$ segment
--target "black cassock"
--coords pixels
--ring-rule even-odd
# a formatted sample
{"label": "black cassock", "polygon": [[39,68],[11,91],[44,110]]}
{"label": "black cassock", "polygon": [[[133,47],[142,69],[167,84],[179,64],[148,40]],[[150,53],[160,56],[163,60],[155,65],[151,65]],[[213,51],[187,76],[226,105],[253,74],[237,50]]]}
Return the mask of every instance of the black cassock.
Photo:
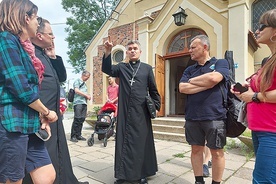
{"label": "black cassock", "polygon": [[[103,58],[102,71],[107,74],[119,78],[119,88],[118,109],[118,113],[116,131],[115,163],[115,178],[127,180],[138,180],[150,176],[155,175],[158,169],[151,121],[149,112],[147,110],[145,98],[148,93],[148,91],[154,102],[157,110],[160,110],[160,96],[157,89],[151,65],[138,61],[134,64],[133,62],[127,63],[120,63],[116,65],[111,65],[111,58],[110,54],[107,58]],[[131,80],[134,74],[135,76],[131,85]]]}
{"label": "black cassock", "polygon": [[[46,146],[56,172],[56,179],[54,184],[77,184],[79,183],[73,172],[67,143],[64,129],[62,119],[59,108],[60,96],[60,82],[66,81],[67,76],[65,67],[61,57],[57,56],[57,59],[50,60],[40,47],[35,46],[36,48],[35,52],[36,56],[40,59],[45,67],[44,76],[40,89],[39,93],[40,99],[45,106],[51,110],[55,111],[58,116],[58,121],[50,124],[52,136],[49,140],[45,142]],[[29,174],[24,179],[23,184],[32,184]]]}

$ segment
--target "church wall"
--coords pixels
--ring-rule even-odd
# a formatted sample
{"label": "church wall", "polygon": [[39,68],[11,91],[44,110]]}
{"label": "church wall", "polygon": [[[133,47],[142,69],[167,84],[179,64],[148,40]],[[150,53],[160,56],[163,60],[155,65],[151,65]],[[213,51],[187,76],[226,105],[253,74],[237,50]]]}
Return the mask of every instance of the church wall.
{"label": "church wall", "polygon": [[[226,1],[218,0],[158,0],[154,1],[144,0],[122,0],[116,10],[120,14],[113,13],[111,20],[107,21],[100,31],[91,42],[86,51],[87,59],[87,69],[92,72],[93,77],[90,78],[89,87],[93,95],[93,99],[88,106],[89,111],[95,106],[100,106],[104,103],[106,92],[106,75],[101,73],[101,61],[103,53],[103,44],[109,34],[115,45],[121,45],[125,46],[128,41],[132,39],[138,39],[144,44],[142,50],[143,60],[151,65],[155,65],[155,53],[164,56],[167,52],[167,48],[172,38],[182,30],[190,28],[197,28],[206,32],[210,39],[211,43],[211,55],[222,59],[226,50],[230,50],[234,51],[234,61],[240,66],[237,70],[237,80],[242,82],[254,69],[252,62],[256,61],[260,62],[264,56],[269,54],[268,49],[265,47],[255,52],[248,47],[248,42],[247,35],[250,28],[250,4],[255,0],[230,0]],[[172,14],[176,13],[180,5],[188,15],[186,20],[186,24],[182,26],[175,26]],[[153,21],[145,15],[151,15],[154,11],[156,17]],[[165,80],[169,80],[168,76]]]}
{"label": "church wall", "polygon": [[[192,28],[196,28],[204,30],[210,38],[211,44],[211,55],[219,57],[223,57],[224,52],[227,48],[228,43],[227,41],[228,33],[228,29],[227,20],[222,14],[218,13],[213,10],[208,6],[202,3],[195,4],[195,5],[188,2],[179,1],[175,3],[169,3],[166,5],[168,9],[172,10],[167,12],[167,11],[162,12],[159,16],[150,26],[150,42],[149,53],[157,53],[161,55],[166,55],[168,45],[171,39],[179,32],[185,29]],[[172,14],[178,10],[179,5],[184,8],[188,16],[186,20],[186,24],[182,26],[176,26],[173,19]],[[199,9],[205,9],[206,11],[212,13],[206,14]],[[149,56],[149,60],[154,60],[154,55]]]}
{"label": "church wall", "polygon": [[[211,55],[219,58],[224,56],[224,53],[227,48],[228,44],[228,25],[227,14],[224,9],[217,13],[218,8],[212,7],[203,3],[198,1],[194,3],[194,1],[184,1],[180,0],[178,1],[172,1],[168,2],[158,16],[149,26],[150,38],[149,45],[149,51],[148,60],[154,61],[155,57],[155,53],[163,56],[167,54],[167,49],[170,42],[173,37],[180,32],[186,29],[193,28],[197,28],[205,31],[210,38],[211,44]],[[185,25],[181,26],[176,26],[173,19],[172,14],[176,13],[179,6],[185,9],[186,13],[188,16]],[[172,103],[170,103],[170,92],[168,88],[166,88],[165,96],[166,104],[166,110],[165,114],[170,114],[169,110]],[[164,86],[169,86],[170,82],[169,64],[166,60],[166,85]],[[201,10],[205,10],[204,12]]]}
{"label": "church wall", "polygon": [[[107,81],[106,79],[107,75],[103,73],[102,73],[101,69],[102,63],[102,59],[104,52],[104,48],[103,43],[109,38],[105,37],[101,45],[99,45],[97,51],[98,51],[97,56],[94,56],[92,62],[92,66],[89,67],[91,67],[93,72],[92,75],[93,82],[92,83],[92,87],[88,88],[93,92],[92,104],[91,102],[88,108],[91,111],[94,106],[102,106],[105,102],[106,95],[107,91],[106,92]],[[110,29],[108,32],[108,34],[113,42],[114,46],[118,45],[122,45],[124,46],[131,40],[137,40],[138,35],[137,33],[138,27],[137,25],[133,23],[134,24],[129,24]]]}
{"label": "church wall", "polygon": [[92,100],[88,102],[88,110],[92,111],[93,107],[98,106],[102,106],[105,100],[107,82],[106,79],[106,75],[101,72],[101,61],[103,54],[104,49],[103,44],[109,34],[115,45],[119,44],[125,46],[129,40],[138,39],[138,25],[134,23],[137,19],[142,17],[144,13],[151,13],[161,8],[166,1],[167,0],[160,0],[149,3],[145,0],[136,1],[130,0],[122,0],[113,13],[110,20],[106,21],[106,22],[98,33],[91,41],[90,45],[86,48],[85,52],[87,57],[87,65],[86,69],[90,71],[92,75],[88,83],[88,88],[91,95],[92,93]]}

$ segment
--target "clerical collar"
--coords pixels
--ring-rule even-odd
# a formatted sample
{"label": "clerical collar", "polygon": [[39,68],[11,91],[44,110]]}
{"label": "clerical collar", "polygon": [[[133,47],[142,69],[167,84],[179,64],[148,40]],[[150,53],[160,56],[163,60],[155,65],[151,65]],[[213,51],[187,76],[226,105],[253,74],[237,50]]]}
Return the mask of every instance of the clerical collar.
{"label": "clerical collar", "polygon": [[136,60],[138,61],[130,61],[128,62],[132,65],[136,65],[135,64],[140,62],[140,60]]}
{"label": "clerical collar", "polygon": [[43,52],[43,48],[40,47],[34,44],[32,44],[36,47],[35,48]]}

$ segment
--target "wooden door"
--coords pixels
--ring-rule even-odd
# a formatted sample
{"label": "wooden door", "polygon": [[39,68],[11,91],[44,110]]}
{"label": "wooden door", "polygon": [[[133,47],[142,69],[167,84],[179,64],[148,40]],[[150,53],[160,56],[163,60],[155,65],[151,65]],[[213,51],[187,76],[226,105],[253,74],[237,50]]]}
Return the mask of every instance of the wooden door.
{"label": "wooden door", "polygon": [[156,53],[155,70],[155,78],[157,86],[157,88],[161,98],[161,106],[160,110],[157,115],[158,116],[165,116],[165,59],[161,56],[157,54]]}

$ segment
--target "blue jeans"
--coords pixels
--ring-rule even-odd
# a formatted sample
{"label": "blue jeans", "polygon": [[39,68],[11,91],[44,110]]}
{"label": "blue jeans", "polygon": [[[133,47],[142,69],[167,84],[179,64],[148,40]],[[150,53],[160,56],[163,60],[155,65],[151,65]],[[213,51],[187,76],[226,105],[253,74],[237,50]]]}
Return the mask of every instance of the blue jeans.
{"label": "blue jeans", "polygon": [[254,148],[254,150],[256,157],[255,167],[253,173],[253,184],[276,184],[276,133],[252,131],[252,137]]}

